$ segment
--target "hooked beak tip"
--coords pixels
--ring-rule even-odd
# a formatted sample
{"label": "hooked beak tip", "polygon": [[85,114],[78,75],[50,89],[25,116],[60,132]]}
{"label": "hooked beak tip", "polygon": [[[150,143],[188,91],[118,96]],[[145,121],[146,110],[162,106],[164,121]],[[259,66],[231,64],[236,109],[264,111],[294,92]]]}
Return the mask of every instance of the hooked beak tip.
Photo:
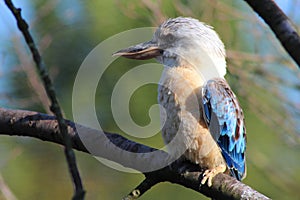
{"label": "hooked beak tip", "polygon": [[112,55],[113,57],[118,56],[122,56],[122,54],[121,50],[118,51],[113,53]]}

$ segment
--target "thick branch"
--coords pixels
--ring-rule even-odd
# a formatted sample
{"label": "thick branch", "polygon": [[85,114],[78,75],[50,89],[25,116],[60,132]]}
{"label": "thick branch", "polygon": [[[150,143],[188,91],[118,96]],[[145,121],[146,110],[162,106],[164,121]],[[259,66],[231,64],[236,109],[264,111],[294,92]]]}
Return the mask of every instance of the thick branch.
{"label": "thick branch", "polygon": [[259,14],[270,27],[282,45],[298,65],[300,68],[300,38],[298,34],[296,29],[288,18],[283,12],[276,4],[273,0],[245,0],[253,9],[253,10]]}
{"label": "thick branch", "polygon": [[[210,189],[206,185],[200,186],[202,175],[198,167],[190,163],[174,162],[160,169],[147,172],[143,171],[145,166],[149,166],[154,169],[161,163],[167,163],[172,159],[166,152],[149,147],[129,140],[117,134],[106,133],[79,125],[67,120],[68,128],[68,132],[70,136],[73,148],[84,152],[89,153],[90,147],[86,147],[81,139],[85,137],[92,141],[95,149],[92,148],[92,154],[96,156],[100,156],[116,162],[126,167],[129,167],[143,172],[147,179],[134,190],[133,195],[140,196],[154,185],[161,182],[167,181],[173,183],[179,184],[192,189],[205,195],[211,197],[218,199],[269,199],[248,186],[225,174],[218,174],[213,180],[213,185]],[[0,108],[0,134],[4,135],[19,136],[27,136],[37,138],[46,141],[63,144],[62,136],[58,130],[57,122],[53,116],[30,111],[12,110]],[[127,158],[123,151],[130,152],[134,152],[135,157]],[[155,157],[151,152],[156,152]],[[130,199],[130,194],[127,199]]]}

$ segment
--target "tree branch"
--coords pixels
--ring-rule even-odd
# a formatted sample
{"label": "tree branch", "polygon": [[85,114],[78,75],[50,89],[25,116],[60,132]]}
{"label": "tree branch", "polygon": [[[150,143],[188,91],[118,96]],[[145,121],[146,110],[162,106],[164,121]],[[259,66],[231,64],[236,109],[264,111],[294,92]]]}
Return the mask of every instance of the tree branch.
{"label": "tree branch", "polygon": [[[196,165],[186,162],[175,161],[158,170],[146,172],[142,171],[146,178],[139,186],[123,199],[133,199],[142,195],[154,185],[166,181],[178,184],[194,190],[207,196],[217,199],[270,199],[259,193],[248,186],[225,174],[218,174],[213,180],[213,184],[210,188],[205,185],[200,184],[202,177],[201,169]],[[167,153],[129,140],[117,134],[111,133],[103,132],[80,125],[70,121],[66,120],[68,127],[68,132],[71,142],[73,148],[83,152],[90,153],[81,138],[85,137],[94,143],[93,155],[102,157],[113,161],[125,166],[141,171],[145,165],[155,168],[158,163],[168,163],[171,159]],[[36,112],[17,110],[11,110],[0,107],[0,135],[23,136],[28,136],[59,144],[63,144],[63,138],[58,129],[56,117]],[[135,153],[135,159],[124,157],[124,151]],[[156,156],[146,154],[151,152],[157,152]]]}
{"label": "tree branch", "polygon": [[298,65],[300,69],[300,38],[295,27],[294,27],[289,19],[283,12],[276,4],[273,0],[245,0],[253,9],[256,12],[260,15],[269,26],[275,34],[278,39],[289,54]]}
{"label": "tree branch", "polygon": [[73,199],[76,200],[84,199],[85,193],[77,166],[75,155],[73,151],[71,146],[71,142],[68,134],[67,127],[66,123],[63,117],[61,109],[58,101],[56,95],[52,82],[48,74],[47,69],[42,59],[29,30],[28,31],[29,27],[27,23],[23,18],[21,14],[21,9],[14,6],[11,0],[4,0],[7,6],[14,16],[17,22],[17,26],[22,33],[28,46],[30,50],[38,72],[39,72],[41,78],[45,89],[49,99],[50,99],[51,103],[50,109],[54,114],[57,118],[59,129],[62,134],[64,142],[65,148],[64,150],[68,166],[75,188]]}

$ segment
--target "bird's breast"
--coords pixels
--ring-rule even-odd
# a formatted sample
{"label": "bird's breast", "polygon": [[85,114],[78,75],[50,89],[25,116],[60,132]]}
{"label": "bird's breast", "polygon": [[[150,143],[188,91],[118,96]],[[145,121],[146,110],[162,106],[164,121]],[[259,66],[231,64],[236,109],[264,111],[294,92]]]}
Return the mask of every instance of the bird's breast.
{"label": "bird's breast", "polygon": [[207,159],[212,159],[211,163],[214,163],[216,156],[211,155],[216,153],[221,155],[219,149],[208,130],[206,125],[202,116],[201,91],[204,82],[201,77],[193,70],[185,68],[175,67],[173,68],[165,68],[159,83],[158,94],[158,101],[161,106],[160,110],[162,130],[162,134],[164,141],[167,145],[170,154],[178,159],[182,155],[183,155],[190,160],[203,166],[203,164],[208,165],[203,167],[209,168],[210,165]]}

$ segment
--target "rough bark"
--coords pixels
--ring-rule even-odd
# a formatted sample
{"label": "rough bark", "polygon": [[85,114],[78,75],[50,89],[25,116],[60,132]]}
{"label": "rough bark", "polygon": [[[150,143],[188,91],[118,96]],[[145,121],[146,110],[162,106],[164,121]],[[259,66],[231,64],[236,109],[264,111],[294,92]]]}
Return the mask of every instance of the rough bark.
{"label": "rough bark", "polygon": [[[196,191],[214,199],[270,199],[250,187],[225,174],[218,174],[213,180],[213,186],[209,188],[205,185],[200,184],[202,177],[201,169],[190,163],[176,161],[160,169],[153,171],[143,172],[146,178],[139,186],[123,199],[133,199],[140,196],[154,185],[166,181],[178,184]],[[88,153],[90,153],[81,140],[82,137],[89,137],[90,141],[94,142],[97,150],[93,151],[93,155],[106,158],[116,162],[126,167],[129,167],[140,171],[144,165],[155,167],[160,163],[166,163],[172,159],[166,152],[131,141],[118,134],[103,132],[80,125],[66,119],[68,127],[68,133],[71,139],[72,147],[77,150]],[[57,120],[54,116],[31,111],[15,110],[0,108],[0,135],[21,136],[27,136],[59,144],[64,144],[63,138],[59,131]],[[135,152],[135,158],[124,158],[124,151]],[[144,153],[157,151],[159,156],[152,156],[146,157]],[[79,136],[78,132],[84,133],[84,135]],[[100,139],[95,139],[101,135]]]}

